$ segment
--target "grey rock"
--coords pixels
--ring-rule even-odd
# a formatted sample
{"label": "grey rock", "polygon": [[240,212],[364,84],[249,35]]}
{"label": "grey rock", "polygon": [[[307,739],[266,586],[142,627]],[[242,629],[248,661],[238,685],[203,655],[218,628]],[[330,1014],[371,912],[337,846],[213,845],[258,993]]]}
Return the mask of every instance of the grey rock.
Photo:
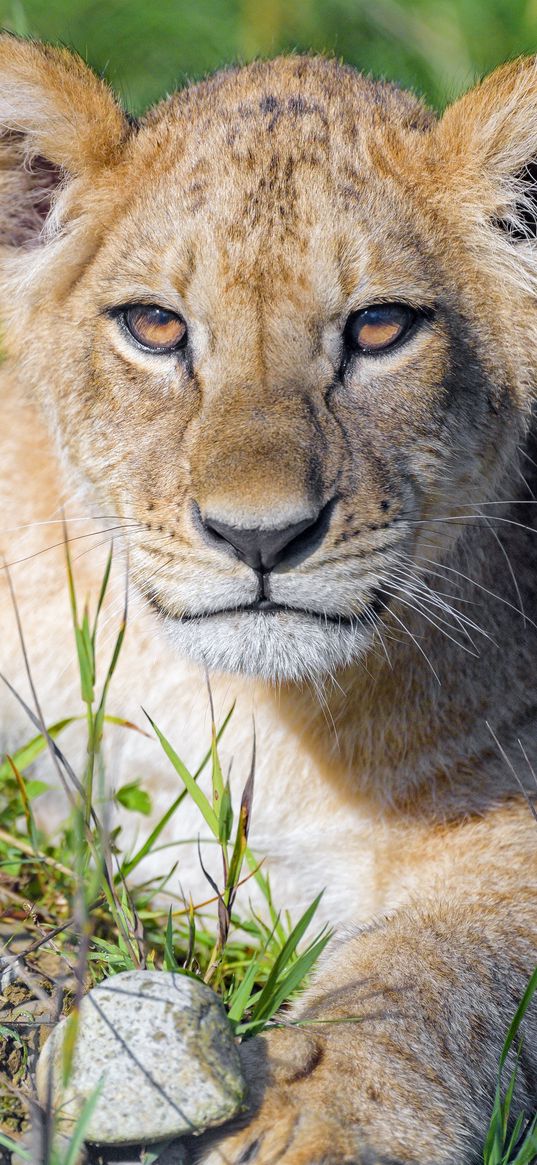
{"label": "grey rock", "polygon": [[243,1106],[245,1087],[236,1044],[221,1001],[207,985],[177,973],[129,971],[108,979],[91,990],[82,1000],[73,1065],[67,1085],[62,1090],[62,1048],[67,1023],[64,1019],[54,1029],[41,1054],[37,1069],[37,1091],[43,1104],[51,1071],[54,1106],[61,1110],[63,1129],[67,1120],[76,1121],[84,1103],[100,1087],[100,1092],[85,1132],[86,1141],[104,1145],[123,1145],[156,1142],[203,1130],[231,1119]]}

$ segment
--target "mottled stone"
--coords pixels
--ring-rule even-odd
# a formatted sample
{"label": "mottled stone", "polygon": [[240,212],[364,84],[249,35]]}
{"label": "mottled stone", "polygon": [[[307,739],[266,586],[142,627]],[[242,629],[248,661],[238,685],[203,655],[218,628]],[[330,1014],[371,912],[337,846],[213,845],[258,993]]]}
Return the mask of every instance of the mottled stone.
{"label": "mottled stone", "polygon": [[221,1124],[240,1112],[245,1094],[237,1047],[221,1002],[209,987],[184,975],[163,972],[131,971],[114,976],[91,990],[81,1002],[77,1040],[71,1073],[65,1089],[61,1090],[62,1050],[67,1021],[62,1020],[52,1033],[43,1050],[36,1070],[39,1100],[45,1100],[49,1071],[53,1072],[53,1095],[55,1106],[61,1106],[62,1120],[76,1119],[85,1101],[101,1086],[101,1091],[85,1133],[87,1141],[110,1146],[161,1141]]}

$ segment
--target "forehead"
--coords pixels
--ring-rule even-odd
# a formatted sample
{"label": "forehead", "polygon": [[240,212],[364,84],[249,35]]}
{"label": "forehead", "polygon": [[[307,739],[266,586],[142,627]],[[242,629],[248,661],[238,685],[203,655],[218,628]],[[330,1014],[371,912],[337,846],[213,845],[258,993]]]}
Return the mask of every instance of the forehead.
{"label": "forehead", "polygon": [[117,235],[132,275],[159,267],[160,275],[179,282],[180,293],[200,269],[211,270],[214,283],[246,281],[268,268],[272,278],[287,281],[299,272],[302,283],[322,279],[323,269],[337,274],[343,290],[353,288],[362,275],[389,263],[394,272],[422,250],[419,216],[397,177],[412,160],[412,142],[423,137],[431,118],[412,95],[369,80],[331,60],[304,58],[284,58],[217,75],[208,81],[176,95],[150,113],[133,143],[127,169],[128,205]]}

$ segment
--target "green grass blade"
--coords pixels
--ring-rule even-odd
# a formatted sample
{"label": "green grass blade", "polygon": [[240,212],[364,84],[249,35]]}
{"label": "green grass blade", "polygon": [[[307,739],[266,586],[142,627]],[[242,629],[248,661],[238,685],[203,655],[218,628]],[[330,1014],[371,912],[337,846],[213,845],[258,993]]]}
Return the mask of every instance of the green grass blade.
{"label": "green grass blade", "polygon": [[114,545],[112,540],[105,568],[97,603],[94,621],[91,635],[93,648],[95,654],[95,648],[97,633],[99,619],[102,608],[108,587],[113,557],[113,549]]}
{"label": "green grass blade", "polygon": [[332,931],[320,936],[303,954],[298,957],[286,975],[272,987],[270,992],[263,991],[258,1003],[253,1010],[251,1021],[248,1026],[250,1030],[266,1024],[279,1009],[282,1004],[297,990],[319,958],[332,936]]}
{"label": "green grass blade", "polygon": [[537,967],[530,978],[529,982],[523,995],[514,1017],[509,1027],[500,1058],[499,1068],[501,1072],[506,1060],[523,1018],[537,990]]}
{"label": "green grass blade", "polygon": [[225,848],[228,844],[230,839],[233,826],[233,814],[231,796],[229,784],[227,782],[223,789],[220,802],[216,798],[214,802],[215,808],[218,812],[219,824],[219,842]]}
{"label": "green grass blade", "polygon": [[534,1165],[537,1158],[537,1115],[529,1128],[523,1143],[519,1151],[516,1156],[512,1161],[511,1165]]}
{"label": "green grass blade", "polygon": [[219,806],[224,794],[224,781],[218,752],[216,726],[213,719],[211,727],[212,737],[211,747],[212,769],[213,807],[218,816]]}
{"label": "green grass blade", "polygon": [[511,1160],[513,1151],[515,1147],[519,1142],[525,1118],[524,1113],[520,1113],[516,1121],[508,1144],[505,1151],[505,1155],[508,1161]]}
{"label": "green grass blade", "polygon": [[[517,1071],[517,1063],[510,1076],[504,1099],[502,1101],[502,1090],[501,1077],[504,1066],[525,1014],[537,990],[537,967],[530,978],[514,1017],[508,1029],[499,1061],[498,1078],[493,1108],[485,1140],[483,1154],[484,1165],[515,1165],[510,1159],[512,1138],[507,1148],[504,1148]],[[525,1149],[524,1145],[516,1158],[518,1165],[522,1165],[526,1158],[519,1159],[521,1154]],[[530,1134],[529,1147],[533,1153]],[[530,1154],[528,1165],[532,1159]]]}
{"label": "green grass blade", "polygon": [[64,516],[63,521],[63,529],[64,547],[66,566],[68,589],[72,618],[73,626],[78,628],[78,616],[76,595],[70,550],[69,547],[68,526]]}
{"label": "green grass blade", "polygon": [[194,778],[179,757],[165,736],[158,728],[147,712],[144,712],[148,720],[175,770],[182,780],[188,793],[197,806],[214,836],[218,839],[219,831],[218,819],[209,801],[197,784]]}
{"label": "green grass blade", "polygon": [[235,1024],[240,1022],[251,1001],[252,989],[254,985],[261,965],[262,955],[253,959],[248,968],[246,974],[236,990],[232,993],[230,1005],[228,1011],[228,1017],[231,1023]]}
{"label": "green grass blade", "polygon": [[32,1158],[29,1151],[21,1147],[19,1143],[3,1134],[0,1131],[0,1145],[9,1151],[16,1154],[23,1160],[32,1165]]}
{"label": "green grass blade", "polygon": [[166,971],[171,971],[175,972],[181,970],[175,958],[173,936],[173,929],[172,908],[170,907],[168,915],[165,937],[164,948],[164,967]]}
{"label": "green grass blade", "polygon": [[73,1059],[79,1028],[79,1012],[76,1007],[69,1015],[65,1021],[64,1036],[62,1044],[62,1054],[61,1059],[63,1088],[65,1088],[71,1074]]}
{"label": "green grass blade", "polygon": [[[218,745],[227,727],[236,707],[236,700],[234,700],[216,736],[216,744]],[[205,754],[198,768],[193,775],[195,780],[199,777],[206,766],[212,758],[213,748],[212,742],[211,745]]]}
{"label": "green grass blade", "polygon": [[187,795],[187,791],[185,788],[174,800],[140,848],[131,858],[124,861],[121,866],[120,873],[115,876],[116,883],[121,878],[127,877],[140,863],[149,853],[153,852],[155,843],[165,827]]}
{"label": "green grass blade", "polygon": [[255,766],[255,737],[249,775],[242,794],[235,842],[230,864],[228,878],[228,888],[230,892],[230,908],[233,904],[237,886],[239,881],[246,852],[251,819],[254,788]]}
{"label": "green grass blade", "polygon": [[517,1078],[519,1061],[517,1056],[517,1061],[511,1074],[502,1104],[502,1128],[503,1140],[505,1143],[509,1118],[511,1110],[512,1101]]}
{"label": "green grass blade", "polygon": [[126,632],[127,624],[127,604],[125,601],[125,605],[114,647],[103,687],[103,695],[101,699],[101,704],[104,705],[105,698],[115,671],[123,644]]}
{"label": "green grass blade", "polygon": [[264,1008],[268,1005],[278,980],[295,952],[298,945],[311,922],[320,902],[322,895],[321,893],[311,904],[302,916],[288,937],[274,963],[260,998],[256,1011],[256,1015],[264,1013]]}
{"label": "green grass blade", "polygon": [[503,1154],[503,1115],[500,1083],[497,1083],[493,1108],[485,1140],[483,1156],[484,1165],[500,1165]]}
{"label": "green grass blade", "polygon": [[96,747],[99,747],[102,737],[105,718],[105,712],[109,689],[118,661],[125,637],[127,624],[127,605],[125,601],[125,606],[124,611],[114,646],[111,659],[104,682],[101,696],[95,717],[95,721],[94,738]]}
{"label": "green grass blade", "polygon": [[[186,787],[174,800],[165,812],[149,836],[136,853],[122,864],[120,874],[116,876],[116,881],[129,875],[149,853],[155,851],[155,843],[166,826],[188,794]],[[211,758],[211,749],[209,749],[204,756],[193,776],[193,780],[196,782]],[[235,705],[233,704],[220,729],[218,739],[222,736],[234,710]],[[113,721],[113,717],[105,717]],[[141,732],[141,729],[136,729]]]}
{"label": "green grass blade", "polygon": [[[22,772],[31,765],[47,748],[47,739],[40,733],[30,740],[27,744],[22,746],[12,754],[12,758],[18,769]],[[58,721],[47,729],[49,735],[53,740],[62,733],[70,724],[85,718],[80,716],[71,716]],[[11,776],[11,768],[8,761],[0,764],[0,783]]]}
{"label": "green grass blade", "polygon": [[39,847],[37,829],[30,801],[23,776],[10,755],[8,754],[6,758],[18,787],[20,799],[21,799],[28,835],[35,855],[38,856],[39,852]]}
{"label": "green grass blade", "polygon": [[191,967],[193,961],[196,941],[196,922],[194,906],[192,899],[190,898],[188,916],[188,943],[186,955],[184,963],[184,969],[188,971]]}
{"label": "green grass blade", "polygon": [[84,1143],[85,1135],[102,1090],[102,1082],[99,1082],[95,1090],[88,1098],[83,1107],[71,1137],[67,1152],[61,1161],[58,1161],[58,1165],[76,1165],[77,1158]]}
{"label": "green grass blade", "polygon": [[132,731],[134,731],[149,739],[150,735],[133,722],[122,717],[115,716],[110,714],[105,714],[104,718],[104,722],[116,725]]}
{"label": "green grass blade", "polygon": [[280,914],[276,909],[273,902],[269,877],[263,873],[263,870],[259,868],[260,864],[248,846],[245,853],[245,860],[256,882],[260,889],[269,910],[271,922],[274,932],[280,944],[284,944],[286,937],[286,933]]}

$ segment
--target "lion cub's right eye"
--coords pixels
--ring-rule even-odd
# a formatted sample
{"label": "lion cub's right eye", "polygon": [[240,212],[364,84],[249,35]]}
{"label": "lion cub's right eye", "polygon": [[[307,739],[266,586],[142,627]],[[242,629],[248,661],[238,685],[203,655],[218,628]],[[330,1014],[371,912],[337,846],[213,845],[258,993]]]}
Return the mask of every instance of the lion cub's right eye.
{"label": "lion cub's right eye", "polygon": [[149,351],[159,353],[168,353],[184,346],[187,338],[187,326],[183,319],[175,313],[155,305],[134,305],[124,310],[122,314],[124,323],[127,329],[136,341]]}
{"label": "lion cub's right eye", "polygon": [[351,351],[364,355],[373,356],[394,347],[407,337],[419,317],[417,311],[409,305],[397,303],[380,303],[360,310],[350,315],[345,328],[345,340]]}

